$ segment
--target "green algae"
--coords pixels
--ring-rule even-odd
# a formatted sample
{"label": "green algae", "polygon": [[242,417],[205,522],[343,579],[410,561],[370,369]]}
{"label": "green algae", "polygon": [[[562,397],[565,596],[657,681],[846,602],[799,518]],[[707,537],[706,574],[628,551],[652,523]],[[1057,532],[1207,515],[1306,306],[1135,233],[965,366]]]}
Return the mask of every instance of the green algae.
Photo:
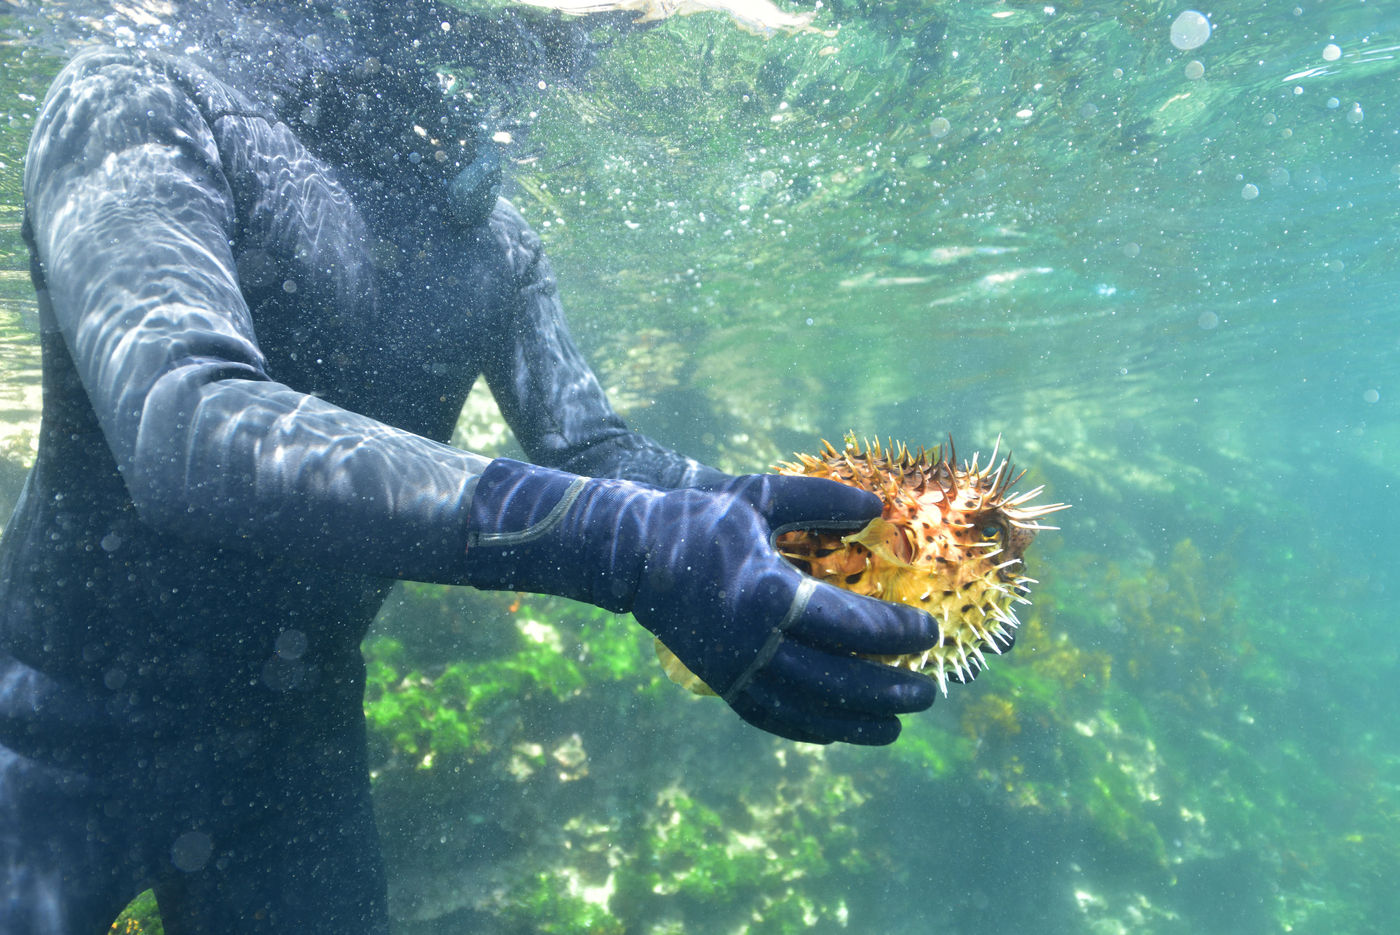
{"label": "green algae", "polygon": [[147,890],[136,897],[113,922],[110,929],[111,935],[164,935],[164,929],[156,903],[154,892]]}

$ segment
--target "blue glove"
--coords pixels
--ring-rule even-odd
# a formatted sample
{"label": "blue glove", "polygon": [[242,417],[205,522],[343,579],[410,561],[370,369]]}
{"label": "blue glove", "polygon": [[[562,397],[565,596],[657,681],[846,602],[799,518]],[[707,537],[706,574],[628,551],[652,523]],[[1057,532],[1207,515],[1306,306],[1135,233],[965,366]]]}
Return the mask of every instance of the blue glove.
{"label": "blue glove", "polygon": [[925,676],[856,657],[853,653],[902,654],[928,649],[939,641],[939,625],[923,611],[854,594],[805,576],[779,555],[771,543],[777,534],[789,528],[858,530],[881,511],[875,495],[827,480],[774,475],[744,476],[712,489],[663,490],[632,482],[591,479],[499,458],[480,476],[471,505],[466,582],[480,588],[521,590],[566,596],[619,612],[630,612],[748,722],[781,736],[808,742],[891,743],[899,734],[898,714],[928,709],[937,694],[934,682]]}

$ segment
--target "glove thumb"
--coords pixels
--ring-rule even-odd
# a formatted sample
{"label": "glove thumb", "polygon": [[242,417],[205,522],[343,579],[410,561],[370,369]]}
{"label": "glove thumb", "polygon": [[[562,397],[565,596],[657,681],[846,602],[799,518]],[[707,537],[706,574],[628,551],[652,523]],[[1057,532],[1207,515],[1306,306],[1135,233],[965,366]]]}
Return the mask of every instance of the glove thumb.
{"label": "glove thumb", "polygon": [[859,528],[881,514],[882,503],[878,495],[827,479],[784,475],[765,475],[766,495],[758,507],[775,531],[791,528],[810,528],[824,526]]}

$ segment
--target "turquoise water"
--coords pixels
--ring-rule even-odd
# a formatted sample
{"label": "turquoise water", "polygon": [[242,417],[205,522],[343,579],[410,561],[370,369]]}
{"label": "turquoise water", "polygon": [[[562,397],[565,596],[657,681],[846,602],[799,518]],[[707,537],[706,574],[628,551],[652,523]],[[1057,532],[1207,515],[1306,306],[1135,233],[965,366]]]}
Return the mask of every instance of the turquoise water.
{"label": "turquoise water", "polygon": [[[386,667],[370,707],[381,735],[380,807],[402,931],[875,932],[1381,933],[1393,930],[1400,843],[1400,729],[1393,715],[1400,420],[1400,211],[1400,9],[1382,2],[1231,2],[1199,7],[1212,27],[1204,44],[1180,50],[1171,37],[1186,3],[826,3],[814,25],[836,33],[756,38],[707,13],[616,41],[579,87],[548,87],[532,104],[535,126],[514,150],[510,194],[549,242],[577,335],[634,425],[729,470],[757,470],[846,431],[987,450],[1000,435],[1033,481],[1075,506],[1032,550],[1038,606],[1014,652],[909,725],[892,749],[818,752],[766,738],[660,682],[634,629],[565,606],[408,587],[366,650]],[[18,167],[35,102],[57,62],[18,41],[0,49],[0,222],[4,222],[0,378],[8,479],[22,460],[36,382],[17,229]],[[424,678],[423,706],[459,710],[475,726],[451,744],[430,725],[404,729],[408,672]],[[474,708],[450,687],[463,668],[500,691]],[[488,411],[473,410],[462,436],[495,445],[502,435]]]}

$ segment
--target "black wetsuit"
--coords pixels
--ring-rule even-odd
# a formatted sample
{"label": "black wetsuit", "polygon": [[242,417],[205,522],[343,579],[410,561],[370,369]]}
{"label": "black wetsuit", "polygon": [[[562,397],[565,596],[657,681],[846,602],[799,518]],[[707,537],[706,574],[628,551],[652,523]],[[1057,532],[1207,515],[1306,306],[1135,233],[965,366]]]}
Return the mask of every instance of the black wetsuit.
{"label": "black wetsuit", "polygon": [[383,877],[368,796],[358,644],[394,578],[460,582],[467,504],[486,459],[443,445],[476,378],[482,374],[530,458],[571,471],[679,487],[719,475],[626,429],[567,335],[551,272],[536,236],[505,201],[477,224],[465,223],[430,193],[336,164],[335,127],[319,126],[314,154],[265,108],[192,64],[156,52],[99,50],[82,54],[59,76],[41,111],[25,171],[26,226],[39,293],[45,375],[40,454],[0,545],[0,933],[98,933],[137,891],[155,886],[168,932],[366,932],[386,929]]}

